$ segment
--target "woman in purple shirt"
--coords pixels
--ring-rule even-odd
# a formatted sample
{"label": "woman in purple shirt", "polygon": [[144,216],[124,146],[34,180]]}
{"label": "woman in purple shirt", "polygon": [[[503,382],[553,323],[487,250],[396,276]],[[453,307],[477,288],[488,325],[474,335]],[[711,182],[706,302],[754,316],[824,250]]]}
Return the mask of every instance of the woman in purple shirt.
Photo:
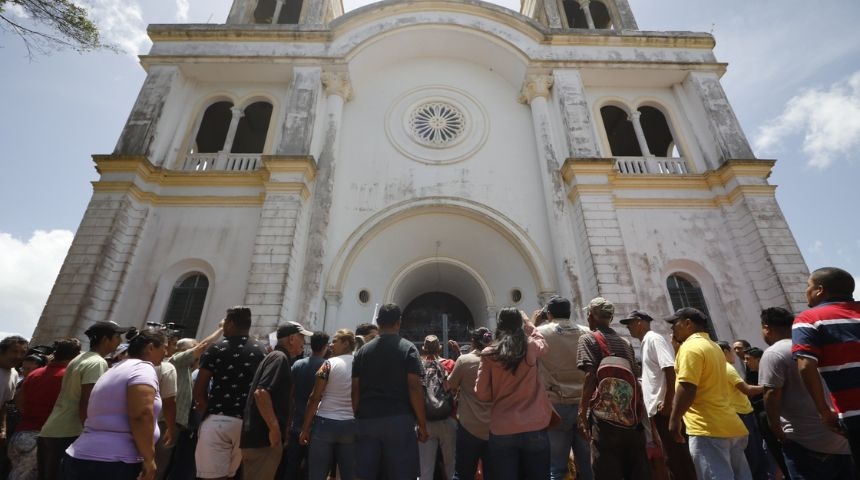
{"label": "woman in purple shirt", "polygon": [[99,379],[93,388],[90,398],[83,433],[67,450],[62,462],[61,478],[68,480],[113,479],[119,480],[131,479],[152,480],[155,474],[154,445],[159,435],[156,423],[161,406],[158,382],[154,366],[160,365],[166,354],[167,340],[162,332],[146,328],[129,340],[128,354],[129,358],[116,364]]}
{"label": "woman in purple shirt", "polygon": [[546,341],[529,320],[525,313],[514,308],[503,308],[499,314],[495,342],[482,351],[475,387],[476,396],[481,402],[491,402],[488,448],[487,478],[495,480],[515,480],[524,478],[533,480],[550,478],[550,450],[547,429],[551,420],[553,411],[538,371],[538,358],[544,355],[548,348]]}

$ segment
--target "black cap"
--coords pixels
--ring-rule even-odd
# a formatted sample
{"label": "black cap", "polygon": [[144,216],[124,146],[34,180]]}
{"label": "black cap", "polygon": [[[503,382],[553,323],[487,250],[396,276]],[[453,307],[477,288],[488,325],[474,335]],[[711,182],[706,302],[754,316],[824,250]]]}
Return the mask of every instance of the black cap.
{"label": "black cap", "polygon": [[276,338],[280,339],[297,333],[300,333],[305,336],[312,336],[314,333],[306,329],[300,324],[296,322],[291,321],[281,325],[277,329],[276,334]]}
{"label": "black cap", "polygon": [[119,325],[114,322],[96,322],[88,328],[84,333],[88,336],[92,336],[100,333],[105,334],[123,334],[129,331],[129,328],[119,326]]}
{"label": "black cap", "polygon": [[708,317],[698,309],[690,307],[686,307],[677,310],[674,314],[664,319],[668,322],[673,324],[677,321],[683,319],[689,319],[693,322],[701,326],[708,327]]}
{"label": "black cap", "polygon": [[546,304],[545,310],[554,317],[559,318],[569,318],[571,311],[571,305],[569,300],[560,296],[552,296]]}
{"label": "black cap", "polygon": [[637,310],[633,310],[624,318],[620,320],[620,323],[626,325],[632,320],[636,319],[640,319],[645,320],[649,322],[653,321],[653,318],[645,312]]}

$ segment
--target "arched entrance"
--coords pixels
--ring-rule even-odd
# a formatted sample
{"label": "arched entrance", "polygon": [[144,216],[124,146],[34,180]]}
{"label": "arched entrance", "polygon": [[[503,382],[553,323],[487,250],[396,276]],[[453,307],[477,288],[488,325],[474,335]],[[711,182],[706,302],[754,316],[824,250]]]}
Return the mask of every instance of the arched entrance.
{"label": "arched entrance", "polygon": [[473,319],[468,307],[457,297],[445,292],[428,292],[417,297],[406,306],[403,312],[401,330],[401,336],[416,343],[422,342],[427,335],[436,335],[442,341],[454,339],[462,344],[468,344],[469,331],[475,328]]}

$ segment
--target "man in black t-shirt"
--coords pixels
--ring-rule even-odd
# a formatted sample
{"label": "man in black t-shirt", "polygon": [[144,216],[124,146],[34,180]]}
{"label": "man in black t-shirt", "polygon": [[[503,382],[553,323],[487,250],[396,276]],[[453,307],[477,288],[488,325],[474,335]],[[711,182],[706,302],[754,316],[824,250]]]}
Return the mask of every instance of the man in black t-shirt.
{"label": "man in black t-shirt", "polygon": [[278,342],[274,350],[266,356],[257,369],[252,382],[244,412],[241,442],[243,465],[243,474],[244,478],[263,479],[274,478],[283,453],[283,441],[287,427],[292,404],[291,394],[293,386],[290,364],[290,358],[301,354],[304,343],[303,337],[313,334],[295,322],[290,322],[279,327],[276,334]]}
{"label": "man in black t-shirt", "polygon": [[357,420],[358,440],[356,444],[356,477],[363,480],[375,480],[381,472],[389,480],[415,478],[419,475],[418,441],[426,442],[427,434],[422,383],[423,369],[417,348],[410,342],[400,337],[401,311],[397,305],[387,304],[381,307],[376,320],[379,327],[379,337],[363,346],[355,355],[352,373],[352,401]]}
{"label": "man in black t-shirt", "polygon": [[247,336],[251,325],[251,310],[245,306],[228,309],[224,324],[224,338],[208,348],[201,358],[198,375],[193,388],[195,410],[206,417],[199,429],[199,438],[195,454],[197,477],[211,479],[234,477],[242,459],[239,443],[242,429],[242,421],[250,386],[257,368],[266,354],[265,345]]}

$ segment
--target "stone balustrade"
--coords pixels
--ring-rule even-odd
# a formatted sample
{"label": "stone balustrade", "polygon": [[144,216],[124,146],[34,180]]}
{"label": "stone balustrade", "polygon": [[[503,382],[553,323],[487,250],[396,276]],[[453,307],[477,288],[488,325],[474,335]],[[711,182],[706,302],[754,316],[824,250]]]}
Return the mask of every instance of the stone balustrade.
{"label": "stone balustrade", "polygon": [[616,162],[616,167],[621,174],[658,174],[681,175],[690,173],[684,158],[632,157],[617,157]]}
{"label": "stone balustrade", "polygon": [[261,154],[233,153],[227,153],[220,152],[216,153],[203,153],[191,154],[187,156],[180,170],[187,171],[252,171],[257,170],[262,166],[261,158]]}

